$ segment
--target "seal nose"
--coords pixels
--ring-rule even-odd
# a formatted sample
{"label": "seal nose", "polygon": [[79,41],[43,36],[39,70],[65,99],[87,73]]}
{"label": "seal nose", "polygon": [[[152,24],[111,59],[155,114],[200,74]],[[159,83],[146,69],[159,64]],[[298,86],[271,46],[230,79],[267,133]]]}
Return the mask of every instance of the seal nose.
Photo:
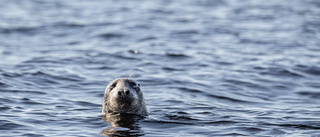
{"label": "seal nose", "polygon": [[128,90],[120,90],[119,92],[118,90],[118,95],[121,96],[125,96],[130,94],[130,91]]}

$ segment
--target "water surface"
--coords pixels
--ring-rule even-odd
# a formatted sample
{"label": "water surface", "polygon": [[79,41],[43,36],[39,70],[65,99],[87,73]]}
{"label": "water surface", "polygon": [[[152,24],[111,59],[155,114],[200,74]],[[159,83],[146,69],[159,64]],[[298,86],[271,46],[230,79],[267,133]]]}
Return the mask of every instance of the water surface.
{"label": "water surface", "polygon": [[[111,135],[156,136],[320,136],[320,2],[316,0],[267,1],[259,0],[251,1],[229,0],[183,0],[179,1],[159,0],[139,0],[135,1],[113,0],[49,0],[45,1],[33,0],[0,0],[0,136],[94,136]],[[101,118],[101,105],[105,86],[115,78],[131,76],[141,84],[150,116],[143,118],[128,118],[123,127],[113,128],[111,124]]]}

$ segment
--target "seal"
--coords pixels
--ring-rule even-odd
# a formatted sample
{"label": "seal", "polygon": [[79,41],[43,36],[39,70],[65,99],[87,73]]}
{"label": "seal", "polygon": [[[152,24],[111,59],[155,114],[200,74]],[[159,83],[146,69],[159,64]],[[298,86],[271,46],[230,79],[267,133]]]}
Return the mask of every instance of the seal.
{"label": "seal", "polygon": [[147,110],[143,95],[143,94],[140,88],[140,84],[139,84],[133,80],[125,78],[122,78],[118,79],[113,80],[115,81],[110,82],[106,88],[104,95],[102,107],[102,113],[103,115],[116,114],[133,114],[137,115],[146,116],[147,114]]}

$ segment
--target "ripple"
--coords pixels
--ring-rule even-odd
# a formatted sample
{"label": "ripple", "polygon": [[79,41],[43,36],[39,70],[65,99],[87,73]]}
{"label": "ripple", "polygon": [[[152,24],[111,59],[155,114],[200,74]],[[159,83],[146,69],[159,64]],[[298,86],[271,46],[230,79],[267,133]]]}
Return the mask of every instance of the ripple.
{"label": "ripple", "polygon": [[44,104],[36,101],[34,101],[28,98],[23,98],[21,99],[23,104],[33,105],[37,105]]}
{"label": "ripple", "polygon": [[0,130],[14,130],[19,129],[26,126],[18,124],[17,124],[12,121],[2,120],[0,120]]}
{"label": "ripple", "polygon": [[270,90],[266,87],[258,84],[255,84],[255,83],[242,80],[230,79],[225,79],[224,81],[228,83],[234,84],[238,86],[243,86],[257,89],[265,91]]}
{"label": "ripple", "polygon": [[99,37],[101,37],[108,40],[108,39],[119,38],[123,37],[124,35],[120,33],[117,33],[112,32],[108,33],[100,34]]}
{"label": "ripple", "polygon": [[204,124],[208,125],[223,126],[234,125],[238,123],[239,122],[233,121],[229,120],[231,121],[223,120],[218,120],[220,121],[215,121],[205,122]]}
{"label": "ripple", "polygon": [[242,100],[230,97],[225,96],[213,95],[211,94],[206,96],[216,99],[218,99],[225,100],[237,103],[254,103],[254,102],[246,100]]}
{"label": "ripple", "polygon": [[48,94],[46,93],[41,91],[27,90],[23,90],[9,89],[4,89],[6,90],[2,90],[2,92],[13,93],[17,93],[22,94],[20,93],[27,94],[32,94],[37,95],[35,94],[40,95]]}
{"label": "ripple", "polygon": [[308,67],[304,66],[303,67],[302,71],[308,74],[317,76],[320,75],[320,68],[315,66]]}
{"label": "ripple", "polygon": [[15,101],[9,98],[0,98],[1,103],[17,103]]}
{"label": "ripple", "polygon": [[40,27],[17,27],[15,28],[4,28],[0,29],[0,33],[4,33],[8,34],[13,33],[20,33],[30,35],[34,33],[37,29],[42,28]]}
{"label": "ripple", "polygon": [[157,124],[157,126],[155,127],[163,129],[172,128],[178,126],[189,125],[193,125],[195,124],[185,121],[179,121],[163,120],[145,120],[142,122],[152,124]]}
{"label": "ripple", "polygon": [[306,130],[315,129],[316,130],[320,129],[320,126],[318,125],[313,125],[315,126],[311,125],[299,124],[271,124],[269,125],[279,126],[287,128],[294,128]]}
{"label": "ripple", "polygon": [[180,59],[188,58],[189,56],[182,53],[166,53],[166,56],[171,58]]}
{"label": "ripple", "polygon": [[157,37],[149,36],[147,37],[146,37],[139,39],[139,42],[150,41],[159,39]]}
{"label": "ripple", "polygon": [[0,87],[3,87],[1,88],[5,87],[9,87],[9,85],[4,82],[1,82],[0,80]]}
{"label": "ripple", "polygon": [[185,35],[185,34],[189,35],[192,34],[196,34],[200,33],[196,30],[182,30],[173,32],[175,34]]}
{"label": "ripple", "polygon": [[91,106],[92,107],[99,107],[102,105],[100,104],[95,104],[90,102],[82,101],[77,101],[75,102],[77,105],[89,107]]}
{"label": "ripple", "polygon": [[300,78],[304,77],[304,76],[300,74],[284,68],[269,68],[266,70],[268,71],[262,72],[259,74],[266,75],[280,76],[287,77],[295,77]]}
{"label": "ripple", "polygon": [[194,89],[185,87],[182,87],[178,89],[180,89],[180,90],[192,93],[204,93],[204,92],[198,89]]}
{"label": "ripple", "polygon": [[164,118],[168,118],[170,120],[185,121],[192,122],[190,121],[197,120],[197,119],[192,118],[186,115],[180,115],[182,114],[178,115],[174,115],[168,114],[164,116],[166,117]]}
{"label": "ripple", "polygon": [[306,91],[301,91],[296,93],[303,96],[308,96],[308,97],[316,99],[320,99],[320,92]]}
{"label": "ripple", "polygon": [[26,133],[27,134],[23,134],[22,136],[35,137],[41,137],[45,135],[40,134]]}
{"label": "ripple", "polygon": [[182,69],[170,67],[163,67],[162,69],[166,71],[186,71],[186,69]]}
{"label": "ripple", "polygon": [[12,109],[10,107],[4,106],[5,107],[0,107],[0,111],[4,111]]}
{"label": "ripple", "polygon": [[259,132],[267,131],[263,129],[258,127],[238,127],[240,128],[236,128],[250,133],[261,133]]}

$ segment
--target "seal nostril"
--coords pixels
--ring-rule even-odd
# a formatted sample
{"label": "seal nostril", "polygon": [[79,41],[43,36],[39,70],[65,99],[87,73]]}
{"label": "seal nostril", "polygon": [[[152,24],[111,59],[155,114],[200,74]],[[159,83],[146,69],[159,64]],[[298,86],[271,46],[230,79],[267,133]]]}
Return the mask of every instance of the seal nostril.
{"label": "seal nostril", "polygon": [[127,95],[131,94],[130,93],[129,89],[128,91],[125,91],[126,96]]}
{"label": "seal nostril", "polygon": [[122,94],[121,91],[118,91],[118,95],[122,96],[120,95]]}

